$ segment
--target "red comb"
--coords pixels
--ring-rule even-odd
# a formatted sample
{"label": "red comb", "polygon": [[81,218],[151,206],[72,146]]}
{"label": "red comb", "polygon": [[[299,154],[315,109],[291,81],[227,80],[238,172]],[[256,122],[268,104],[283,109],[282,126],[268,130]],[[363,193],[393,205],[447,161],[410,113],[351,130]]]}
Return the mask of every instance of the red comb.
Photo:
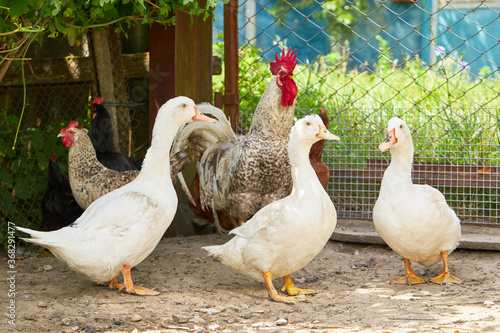
{"label": "red comb", "polygon": [[71,121],[67,127],[63,129],[61,129],[60,133],[64,133],[67,130],[71,128],[78,127],[78,125],[79,125],[77,121]]}
{"label": "red comb", "polygon": [[322,114],[326,112],[326,110],[322,109],[320,109],[320,111]]}
{"label": "red comb", "polygon": [[94,99],[92,103],[92,105],[96,104],[101,105],[103,101],[101,97],[98,97]]}
{"label": "red comb", "polygon": [[52,157],[52,162],[55,162],[56,156],[55,152]]}
{"label": "red comb", "polygon": [[277,51],[275,57],[276,61],[270,63],[270,69],[273,75],[277,75],[282,70],[285,74],[292,75],[294,69],[298,62],[296,59],[297,53],[295,48],[292,52],[290,47],[286,54],[284,48],[282,54],[281,59],[280,59]]}

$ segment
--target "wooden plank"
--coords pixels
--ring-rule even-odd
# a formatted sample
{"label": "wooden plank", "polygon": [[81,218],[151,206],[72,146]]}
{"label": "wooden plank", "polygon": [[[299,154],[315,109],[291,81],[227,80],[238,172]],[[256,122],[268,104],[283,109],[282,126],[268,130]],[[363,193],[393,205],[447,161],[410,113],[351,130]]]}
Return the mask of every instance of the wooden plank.
{"label": "wooden plank", "polygon": [[[110,44],[108,38],[108,29],[98,31],[91,30],[93,57],[97,76],[99,96],[105,101],[109,103],[116,103],[115,85],[113,71],[113,66],[110,49]],[[107,108],[110,114],[114,133],[115,145],[119,137],[119,131],[117,111],[116,106],[108,105]]]}
{"label": "wooden plank", "polygon": [[[197,103],[206,102],[213,103],[212,88],[212,16],[204,20],[202,16],[192,16],[181,10],[176,11],[176,45],[175,49],[176,69],[176,96],[187,96],[193,99]],[[206,6],[206,0],[198,0],[198,5],[204,9]]]}
{"label": "wooden plank", "polygon": [[[456,187],[495,188],[500,188],[500,167],[496,166],[456,165],[440,163],[423,163],[415,162],[413,168],[412,177],[414,184],[427,184],[433,186]],[[339,168],[335,169],[331,169],[332,173],[332,178],[337,179],[365,181],[381,182],[384,172],[389,164],[389,161],[372,159],[367,161],[365,168],[361,169],[351,169],[347,168],[343,169]]]}
{"label": "wooden plank", "polygon": [[232,129],[236,132],[236,128],[239,117],[239,88],[238,84],[239,68],[239,64],[238,49],[239,45],[238,40],[238,0],[231,0],[226,4],[224,4],[224,38],[225,42],[224,46],[225,72],[225,91],[222,102],[225,107],[225,112],[230,120]]}
{"label": "wooden plank", "polygon": [[[67,57],[25,61],[25,80],[27,85],[54,84],[78,82],[92,82],[93,76],[94,75],[90,58],[86,57]],[[143,78],[149,76],[150,56],[150,52],[130,54],[122,54],[121,56],[124,69],[124,76],[129,79],[134,78]],[[0,82],[0,86],[18,86],[22,85],[22,81],[21,68],[11,66],[4,77]],[[213,56],[212,61],[213,75],[220,75],[222,71],[222,61],[220,57]]]}
{"label": "wooden plank", "polygon": [[[462,237],[458,248],[481,250],[493,250],[500,251],[500,225],[495,225],[462,223]],[[335,230],[331,237],[331,240],[347,242],[365,243],[372,244],[386,244],[376,232],[372,220],[339,219]]]}

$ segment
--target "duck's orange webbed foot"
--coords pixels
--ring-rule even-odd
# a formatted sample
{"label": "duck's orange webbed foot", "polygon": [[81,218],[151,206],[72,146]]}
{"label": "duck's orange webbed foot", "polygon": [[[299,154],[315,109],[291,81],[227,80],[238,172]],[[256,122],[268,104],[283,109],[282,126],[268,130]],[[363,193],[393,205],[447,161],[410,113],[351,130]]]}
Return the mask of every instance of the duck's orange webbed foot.
{"label": "duck's orange webbed foot", "polygon": [[117,289],[121,291],[122,290],[125,288],[124,284],[119,284],[116,277],[109,281],[109,287],[112,289]]}
{"label": "duck's orange webbed foot", "polygon": [[449,283],[460,284],[464,283],[460,279],[452,275],[451,275],[448,264],[448,253],[447,251],[443,251],[442,250],[441,255],[443,261],[444,269],[443,267],[443,272],[439,275],[429,280],[430,282],[438,284],[447,284]]}
{"label": "duck's orange webbed foot", "polygon": [[302,289],[295,287],[292,278],[289,276],[291,275],[287,275],[283,277],[284,282],[284,286],[280,289],[283,291],[287,291],[288,295],[295,296],[299,294],[312,294],[317,293],[317,290],[311,289]]}
{"label": "duck's orange webbed foot", "polygon": [[409,285],[425,283],[426,281],[423,279],[419,277],[412,271],[410,262],[408,259],[404,258],[405,268],[405,276],[402,277],[398,279],[394,280],[389,283],[394,284],[405,284]]}
{"label": "duck's orange webbed foot", "polygon": [[280,302],[288,303],[289,304],[293,304],[298,301],[295,299],[296,298],[279,295],[274,286],[272,282],[272,273],[270,272],[264,272],[263,275],[265,281],[267,286],[268,290],[269,297],[275,301]]}
{"label": "duck's orange webbed foot", "polygon": [[131,266],[127,265],[123,265],[122,272],[124,283],[122,284],[118,283],[117,279],[113,278],[109,283],[109,287],[112,289],[117,289],[121,291],[125,291],[128,293],[137,295],[148,296],[152,296],[159,295],[161,292],[156,291],[143,287],[135,285],[133,283],[130,272]]}

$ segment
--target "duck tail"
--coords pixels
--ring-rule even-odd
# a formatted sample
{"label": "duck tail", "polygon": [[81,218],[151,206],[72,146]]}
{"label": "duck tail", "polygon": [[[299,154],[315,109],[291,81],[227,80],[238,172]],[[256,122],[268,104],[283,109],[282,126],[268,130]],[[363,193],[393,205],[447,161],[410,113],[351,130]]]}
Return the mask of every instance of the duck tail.
{"label": "duck tail", "polygon": [[29,234],[32,238],[20,238],[24,241],[43,246],[49,246],[53,245],[49,240],[48,242],[46,235],[50,233],[51,232],[46,232],[31,230],[33,229],[24,228],[16,226],[16,229],[22,232]]}
{"label": "duck tail", "polygon": [[209,253],[208,255],[214,257],[218,258],[220,255],[222,251],[222,246],[218,245],[214,245],[216,246],[206,246],[201,248]]}

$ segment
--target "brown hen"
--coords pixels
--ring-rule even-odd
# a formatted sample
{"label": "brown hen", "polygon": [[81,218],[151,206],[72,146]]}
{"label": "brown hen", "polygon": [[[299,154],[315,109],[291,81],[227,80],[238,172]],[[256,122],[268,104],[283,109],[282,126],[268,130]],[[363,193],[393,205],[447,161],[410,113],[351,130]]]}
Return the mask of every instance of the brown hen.
{"label": "brown hen", "polygon": [[[317,175],[322,185],[326,190],[330,177],[330,169],[327,165],[323,163],[322,159],[322,155],[324,148],[325,140],[320,140],[314,144],[311,148],[309,156],[311,164]],[[323,122],[326,128],[328,129],[329,123],[329,119],[327,114],[325,110],[320,110],[319,115]]]}

